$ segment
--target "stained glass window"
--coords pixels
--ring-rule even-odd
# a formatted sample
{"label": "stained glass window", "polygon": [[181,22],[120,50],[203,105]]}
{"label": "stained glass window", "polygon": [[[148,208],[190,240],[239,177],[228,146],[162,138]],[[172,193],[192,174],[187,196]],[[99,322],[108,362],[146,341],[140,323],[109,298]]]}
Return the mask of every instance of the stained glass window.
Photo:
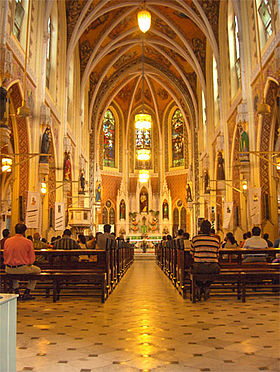
{"label": "stained glass window", "polygon": [[177,109],[174,114],[172,118],[171,129],[172,127],[172,167],[179,167],[184,165],[184,145],[183,124],[184,124],[183,117],[179,109]]}
{"label": "stained glass window", "polygon": [[175,208],[173,211],[173,235],[175,236],[177,233],[179,226],[179,212],[178,208]]}
{"label": "stained glass window", "polygon": [[22,26],[25,13],[25,10],[22,3],[22,0],[16,0],[15,14],[14,17],[14,25],[13,32],[17,39],[20,41],[21,33]]}
{"label": "stained glass window", "polygon": [[259,14],[265,30],[265,32],[266,40],[272,33],[272,11],[271,0],[262,0],[258,9]]}
{"label": "stained glass window", "polygon": [[104,145],[104,166],[109,167],[115,167],[115,120],[114,116],[111,111],[112,110],[107,110],[104,117],[103,123]]}
{"label": "stained glass window", "polygon": [[240,63],[240,54],[239,35],[239,29],[237,16],[235,14],[234,21],[234,27],[235,45],[235,68],[238,82],[238,86],[240,83],[241,74]]}
{"label": "stained glass window", "polygon": [[112,208],[110,208],[109,213],[109,223],[110,225],[114,225],[115,223],[115,210]]}
{"label": "stained glass window", "polygon": [[180,224],[181,230],[182,228],[185,232],[186,230],[186,226],[187,222],[186,215],[186,211],[185,207],[182,207],[181,210],[180,216],[181,215]]}
{"label": "stained glass window", "polygon": [[51,27],[51,19],[49,16],[48,21],[48,34],[47,45],[47,49],[46,60],[47,58],[46,65],[46,84],[49,89],[50,76],[51,64]]}
{"label": "stained glass window", "polygon": [[106,207],[103,207],[102,216],[102,222],[103,224],[107,224],[108,222],[108,211]]}

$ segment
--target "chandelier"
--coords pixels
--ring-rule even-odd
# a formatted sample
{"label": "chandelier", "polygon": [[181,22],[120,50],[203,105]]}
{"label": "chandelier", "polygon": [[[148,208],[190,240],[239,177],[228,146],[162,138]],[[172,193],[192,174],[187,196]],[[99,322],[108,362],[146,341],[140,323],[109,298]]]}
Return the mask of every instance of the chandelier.
{"label": "chandelier", "polygon": [[147,130],[151,129],[151,115],[142,113],[143,114],[139,114],[135,115],[135,128],[141,130]]}
{"label": "chandelier", "polygon": [[12,159],[10,158],[2,158],[1,164],[2,162],[2,167],[1,169],[3,173],[5,172],[10,173],[12,170]]}
{"label": "chandelier", "polygon": [[146,161],[150,159],[150,150],[148,149],[141,149],[137,150],[137,159],[139,160]]}
{"label": "chandelier", "polygon": [[142,170],[140,170],[139,173],[139,182],[142,183],[147,183],[149,179],[149,171],[144,169]]}
{"label": "chandelier", "polygon": [[[139,11],[137,15],[139,28],[143,32],[142,43],[142,93],[141,91],[142,97],[142,113],[135,115],[135,127],[137,130],[142,132],[142,136],[144,137],[146,131],[151,129],[151,115],[144,112],[144,81],[145,77],[144,66],[144,35],[149,29],[151,25],[151,13],[145,9],[145,2],[144,0],[143,8]],[[141,161],[143,165],[143,169],[139,170],[139,182],[144,183],[148,182],[149,176],[149,171],[145,167],[145,161],[149,161],[151,154],[150,149],[145,148],[145,144],[143,141],[141,148],[136,149],[136,154],[137,160]]]}

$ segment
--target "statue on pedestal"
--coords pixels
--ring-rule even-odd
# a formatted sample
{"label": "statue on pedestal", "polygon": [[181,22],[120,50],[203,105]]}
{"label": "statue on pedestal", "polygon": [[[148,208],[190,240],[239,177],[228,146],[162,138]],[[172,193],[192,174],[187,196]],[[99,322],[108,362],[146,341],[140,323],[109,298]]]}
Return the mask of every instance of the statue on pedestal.
{"label": "statue on pedestal", "polygon": [[[44,132],[43,136],[42,137],[41,148],[40,152],[42,153],[40,154],[47,154],[49,153],[51,137],[51,131],[49,127],[47,127]],[[42,155],[40,155],[39,162],[40,163],[48,163],[48,156]]]}
{"label": "statue on pedestal", "polygon": [[223,156],[221,151],[219,151],[217,157],[217,180],[225,180],[224,162]]}

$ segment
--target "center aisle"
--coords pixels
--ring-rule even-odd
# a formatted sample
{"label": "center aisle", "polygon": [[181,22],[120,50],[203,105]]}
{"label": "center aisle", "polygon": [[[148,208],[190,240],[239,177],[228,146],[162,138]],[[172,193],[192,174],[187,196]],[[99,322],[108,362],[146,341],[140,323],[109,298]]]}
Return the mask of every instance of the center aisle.
{"label": "center aisle", "polygon": [[189,300],[183,300],[155,263],[151,261],[136,261],[131,267],[104,305],[88,299],[72,299],[62,298],[60,302],[54,304],[42,299],[19,305],[18,343],[17,358],[17,372],[29,367],[33,371],[43,372],[138,371],[227,371],[246,372],[264,370],[279,371],[279,337],[277,320],[278,316],[278,301],[270,298],[249,300],[246,304],[239,303],[234,299],[210,299],[205,303],[192,304]]}

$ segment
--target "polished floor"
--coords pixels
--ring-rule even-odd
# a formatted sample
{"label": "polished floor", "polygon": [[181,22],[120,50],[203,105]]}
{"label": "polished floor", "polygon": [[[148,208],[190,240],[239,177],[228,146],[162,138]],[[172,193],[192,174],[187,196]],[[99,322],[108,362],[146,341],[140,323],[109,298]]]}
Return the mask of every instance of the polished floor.
{"label": "polished floor", "polygon": [[33,302],[18,303],[17,353],[17,371],[57,372],[132,371],[191,371],[221,371],[225,372],[280,371],[280,337],[279,300],[273,297],[251,298],[245,303],[240,303],[233,297],[224,300],[220,298],[211,298],[206,302],[193,304],[188,300],[183,300],[165,276],[153,261],[136,261],[129,270],[105,304],[98,303],[98,299],[70,297],[61,298],[60,302],[53,304],[51,300],[39,297]]}

